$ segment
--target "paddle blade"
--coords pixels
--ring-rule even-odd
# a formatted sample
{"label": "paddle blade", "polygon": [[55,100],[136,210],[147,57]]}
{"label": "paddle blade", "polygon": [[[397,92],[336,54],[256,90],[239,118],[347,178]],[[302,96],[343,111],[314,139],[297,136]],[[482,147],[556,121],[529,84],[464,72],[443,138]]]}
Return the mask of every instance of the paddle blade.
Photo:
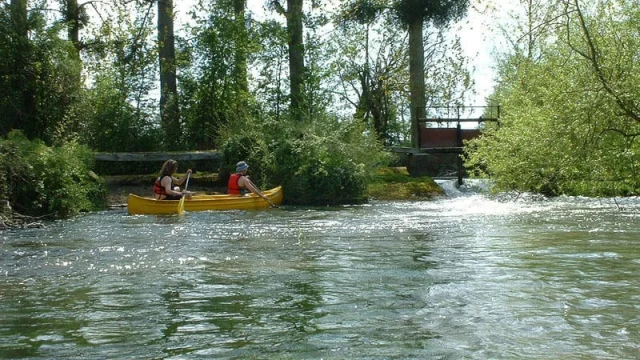
{"label": "paddle blade", "polygon": [[184,212],[184,208],[185,196],[184,196],[179,200],[177,212],[179,216],[182,216]]}

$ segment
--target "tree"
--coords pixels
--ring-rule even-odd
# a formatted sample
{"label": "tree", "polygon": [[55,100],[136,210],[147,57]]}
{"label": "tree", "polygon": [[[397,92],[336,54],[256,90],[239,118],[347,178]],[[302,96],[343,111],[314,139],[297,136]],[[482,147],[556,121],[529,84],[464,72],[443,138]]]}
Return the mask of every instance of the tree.
{"label": "tree", "polygon": [[234,11],[236,26],[238,30],[238,34],[235,38],[235,63],[234,65],[236,81],[239,90],[248,94],[247,66],[247,62],[248,36],[246,26],[246,18],[245,14],[246,4],[246,0],[233,0]]}
{"label": "tree", "polygon": [[0,128],[0,135],[5,135],[15,129],[21,130],[30,139],[38,138],[50,145],[60,137],[69,110],[77,100],[77,95],[80,88],[80,63],[74,52],[70,42],[60,38],[59,33],[64,30],[60,22],[48,22],[43,2],[34,3],[32,7],[27,7],[28,2],[24,0],[14,0],[9,4],[2,4],[0,11],[0,70],[2,87],[0,87],[0,112],[3,118]]}
{"label": "tree", "polygon": [[[334,65],[340,73],[342,96],[356,108],[356,117],[361,118],[375,130],[379,138],[389,144],[397,144],[410,138],[410,133],[416,128],[415,124],[407,126],[407,122],[401,117],[408,106],[406,90],[409,78],[408,46],[407,37],[402,35],[403,29],[397,26],[397,12],[391,12],[387,1],[375,0],[354,0],[341,9],[340,26],[344,31],[338,32],[332,41],[339,49]],[[462,54],[459,39],[454,36],[446,36],[444,31],[432,27],[422,31],[423,54],[422,81],[423,103],[450,104],[462,99],[472,84],[468,72],[465,68],[466,59]],[[351,100],[349,93],[357,94],[357,100]]]}
{"label": "tree", "polygon": [[440,27],[460,18],[465,14],[470,0],[398,0],[395,4],[395,9],[399,19],[407,27],[409,35],[409,64],[410,80],[409,84],[410,92],[410,110],[412,122],[412,147],[418,147],[418,119],[425,117],[425,83],[424,72],[425,68],[423,34],[424,22],[432,22],[435,26]]}
{"label": "tree", "polygon": [[257,24],[255,32],[256,37],[260,43],[259,50],[256,55],[255,66],[257,70],[253,91],[260,108],[268,115],[279,121],[282,119],[283,114],[288,102],[286,96],[286,88],[287,76],[286,71],[288,55],[288,47],[287,32],[285,28],[276,21],[272,20]]}
{"label": "tree", "polygon": [[289,58],[290,94],[290,111],[294,119],[301,120],[303,116],[303,111],[302,113],[305,70],[304,53],[305,52],[303,38],[303,4],[304,0],[287,0],[287,6],[286,10],[279,0],[271,0],[271,3],[278,13],[285,16],[287,25]]}
{"label": "tree", "polygon": [[173,150],[177,149],[180,143],[181,135],[179,104],[177,85],[177,77],[175,48],[174,21],[173,0],[158,0],[158,20],[157,24],[159,64],[160,74],[160,109],[161,121],[164,132],[164,137],[167,147]]}
{"label": "tree", "polygon": [[33,50],[32,43],[29,39],[29,28],[27,0],[11,0],[9,9],[10,21],[9,35],[14,43],[13,52],[6,60],[12,61],[6,74],[10,74],[12,88],[14,92],[9,100],[14,110],[9,117],[10,121],[3,130],[3,136],[13,129],[22,129],[27,137],[31,139],[42,136],[41,129],[36,122],[36,76],[33,61]]}
{"label": "tree", "polygon": [[62,0],[63,14],[64,12],[63,19],[67,23],[68,31],[67,29],[69,39],[72,43],[76,51],[79,59],[82,46],[80,40],[80,30],[83,26],[82,13],[82,7],[80,7],[77,0]]}
{"label": "tree", "polygon": [[181,43],[181,74],[180,79],[182,95],[182,113],[184,117],[188,145],[197,149],[210,149],[219,146],[219,137],[230,127],[240,128],[249,120],[254,109],[252,96],[247,90],[248,86],[247,63],[252,58],[257,40],[253,28],[248,27],[245,18],[242,1],[231,0],[223,1],[212,0],[203,2],[194,10],[195,23],[187,32],[195,35]]}
{"label": "tree", "polygon": [[[384,13],[386,6],[385,2],[367,0],[348,3],[342,10],[338,20],[341,32],[337,32],[332,42],[336,48],[335,53],[341,54],[334,60],[333,65],[339,73],[341,96],[355,108],[355,117],[361,119],[373,129],[378,139],[389,146],[394,141],[393,126],[399,105],[393,98],[394,94],[401,92],[403,82],[399,76],[406,68],[406,41],[400,31],[385,24]],[[356,93],[356,100],[351,100],[350,93]]]}
{"label": "tree", "polygon": [[[640,46],[637,20],[640,15],[640,9],[632,2],[600,3],[589,9],[582,8],[579,2],[562,0],[564,6],[552,17],[545,8],[525,13],[529,18],[519,22],[531,24],[518,39],[527,44],[514,42],[514,50],[499,62],[500,76],[494,99],[505,106],[500,128],[488,129],[482,137],[471,142],[467,156],[467,166],[481,176],[491,176],[497,191],[506,190],[530,191],[551,195],[565,194],[599,196],[640,194],[640,125],[636,119],[639,100],[637,59]],[[532,42],[528,34],[533,28],[538,41]],[[531,45],[531,51],[521,51]],[[517,30],[512,28],[510,33],[515,34]]]}
{"label": "tree", "polygon": [[[577,0],[566,1],[567,14],[568,20],[571,20],[569,14],[574,14],[575,20],[579,25],[580,40],[584,43],[576,45],[575,41],[570,36],[567,40],[573,50],[587,61],[590,65],[593,73],[602,87],[611,98],[624,116],[637,123],[640,123],[640,102],[635,91],[632,96],[624,89],[618,88],[624,85],[628,85],[616,78],[616,74],[611,74],[607,69],[607,61],[612,61],[598,44],[594,37],[593,31],[589,27],[588,21],[580,4]],[[609,54],[621,53],[627,58],[631,55],[636,55],[638,54],[624,54],[624,50],[627,50],[627,44],[619,43],[623,51],[615,51],[615,49],[607,49]],[[616,36],[619,31],[630,29],[613,30]],[[603,12],[612,10],[605,7]],[[608,16],[605,12],[602,16]],[[632,28],[632,31],[638,32]]]}
{"label": "tree", "polygon": [[[149,151],[162,149],[166,138],[162,124],[158,122],[159,116],[158,98],[154,89],[157,89],[159,59],[156,34],[157,24],[154,20],[156,15],[153,10],[157,3],[146,1],[132,2],[128,0],[123,0],[101,5],[99,16],[100,22],[96,22],[86,28],[83,50],[83,60],[84,70],[92,80],[83,91],[79,106],[74,111],[74,116],[81,120],[80,139],[94,150],[105,151]],[[171,136],[180,139],[180,133]]]}

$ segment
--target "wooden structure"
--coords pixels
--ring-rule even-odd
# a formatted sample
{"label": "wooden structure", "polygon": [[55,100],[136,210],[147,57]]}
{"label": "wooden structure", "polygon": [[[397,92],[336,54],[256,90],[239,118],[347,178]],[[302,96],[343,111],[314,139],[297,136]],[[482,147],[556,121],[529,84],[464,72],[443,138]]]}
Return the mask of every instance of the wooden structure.
{"label": "wooden structure", "polygon": [[461,155],[463,151],[463,143],[480,135],[482,126],[487,122],[499,122],[500,114],[500,106],[458,106],[454,107],[430,107],[425,110],[426,117],[417,119],[418,133],[418,150],[410,152],[415,156],[419,154],[454,154],[458,183],[461,186],[464,172]]}
{"label": "wooden structure", "polygon": [[216,172],[220,165],[222,158],[222,153],[215,150],[208,151],[168,152],[98,152],[94,153],[95,165],[94,171],[101,175],[120,175],[147,174],[156,173],[164,162],[169,159],[173,159],[177,161],[181,164],[181,168],[186,169],[190,168],[194,170],[208,172]]}
{"label": "wooden structure", "polygon": [[221,154],[217,151],[195,151],[191,152],[147,152],[125,153],[107,153],[101,152],[95,153],[95,159],[99,161],[129,162],[152,161],[156,161],[163,162],[169,159],[173,159],[177,161],[204,160],[217,160],[221,158]]}

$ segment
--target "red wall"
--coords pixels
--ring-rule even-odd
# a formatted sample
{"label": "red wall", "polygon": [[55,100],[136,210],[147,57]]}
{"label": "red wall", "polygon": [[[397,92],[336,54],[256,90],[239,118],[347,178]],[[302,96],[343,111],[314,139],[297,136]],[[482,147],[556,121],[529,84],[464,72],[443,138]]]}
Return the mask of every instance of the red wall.
{"label": "red wall", "polygon": [[[458,147],[457,138],[457,128],[420,128],[420,148],[427,148],[450,147]],[[478,136],[480,134],[480,130],[476,129],[461,129],[462,139],[468,140]]]}

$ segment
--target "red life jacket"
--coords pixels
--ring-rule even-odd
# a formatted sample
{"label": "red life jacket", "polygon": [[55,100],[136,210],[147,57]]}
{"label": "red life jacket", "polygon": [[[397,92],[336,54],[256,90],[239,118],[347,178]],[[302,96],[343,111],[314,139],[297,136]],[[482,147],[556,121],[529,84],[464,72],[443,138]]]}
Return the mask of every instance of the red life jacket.
{"label": "red life jacket", "polygon": [[[167,196],[166,190],[164,186],[162,186],[161,182],[162,178],[160,177],[158,177],[154,184],[154,193],[160,196],[163,196],[161,195]],[[171,187],[173,190],[173,180],[172,178]]]}
{"label": "red life jacket", "polygon": [[238,182],[241,176],[239,173],[235,173],[230,176],[228,183],[228,193],[230,194],[239,195],[243,195],[244,193],[244,189],[239,186]]}

